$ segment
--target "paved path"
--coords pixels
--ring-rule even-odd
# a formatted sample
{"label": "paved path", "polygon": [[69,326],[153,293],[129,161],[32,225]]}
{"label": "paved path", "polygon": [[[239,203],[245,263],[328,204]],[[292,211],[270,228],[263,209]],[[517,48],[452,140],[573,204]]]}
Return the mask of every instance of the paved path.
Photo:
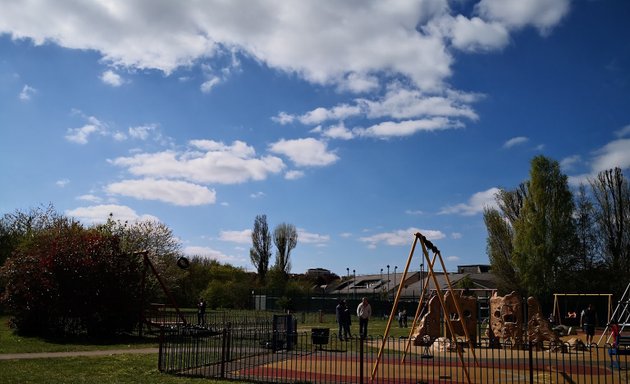
{"label": "paved path", "polygon": [[126,349],[104,350],[81,351],[63,352],[52,352],[30,353],[20,353],[0,354],[0,360],[32,359],[45,358],[57,358],[81,356],[105,356],[119,354],[149,354],[158,353],[158,348],[143,348],[141,349]]}

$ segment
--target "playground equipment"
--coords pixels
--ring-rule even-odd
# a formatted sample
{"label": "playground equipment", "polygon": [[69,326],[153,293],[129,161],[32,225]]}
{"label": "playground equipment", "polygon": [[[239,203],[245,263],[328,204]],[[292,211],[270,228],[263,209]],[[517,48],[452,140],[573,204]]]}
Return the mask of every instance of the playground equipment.
{"label": "playground equipment", "polygon": [[[139,336],[143,337],[143,324],[146,324],[149,328],[154,325],[163,326],[163,323],[156,324],[149,319],[147,317],[145,313],[145,300],[146,280],[148,271],[150,270],[156,278],[166,296],[175,310],[178,317],[183,325],[186,326],[187,322],[180,310],[178,305],[171,293],[163,281],[160,275],[149,257],[149,252],[145,250],[135,252],[132,254],[142,256],[144,266],[141,283],[141,298],[139,320]],[[181,257],[177,263],[180,268],[185,269],[189,266],[189,262],[185,257]]]}
{"label": "playground equipment", "polygon": [[[456,314],[451,321],[445,321],[451,336],[457,334],[452,323],[460,322],[474,360],[475,364],[478,364],[474,350],[474,342],[469,335],[467,327],[465,323],[465,318],[459,302],[459,297],[455,293],[447,273],[445,265],[439,249],[435,246],[425,237],[421,233],[417,232],[414,236],[414,240],[411,249],[403,274],[401,281],[405,281],[414,253],[418,241],[421,246],[424,259],[428,268],[428,275],[427,280],[423,285],[423,290],[420,296],[419,308],[414,317],[413,325],[416,324],[419,313],[429,282],[429,278],[432,279],[435,285],[435,292],[444,313],[451,313],[447,306],[434,271],[434,264],[438,259],[441,265],[448,287],[448,291],[452,296]],[[389,318],[386,327],[383,341],[382,341],[371,375],[372,382],[375,376],[385,347],[386,339],[389,334],[391,324],[397,312],[397,308],[403,286],[404,285],[400,284],[397,291]],[[471,383],[466,361],[463,356],[461,349],[456,345],[457,354],[463,370],[465,378],[469,384]],[[403,355],[403,362],[411,340],[410,338]],[[432,259],[429,257],[428,250],[432,251],[433,255]]]}
{"label": "playground equipment", "polygon": [[[608,334],[609,326],[611,318],[617,321],[620,328],[620,332],[623,332],[626,326],[630,326],[630,282],[626,288],[614,311],[612,315],[610,315],[610,298],[609,301],[609,314],[607,324],[605,329],[597,343],[598,346],[604,336]],[[610,343],[610,335],[607,336],[606,343]]]}
{"label": "playground equipment", "polygon": [[[555,320],[559,325],[563,325],[563,321],[569,325],[574,326],[578,325],[580,321],[580,311],[587,306],[588,303],[583,303],[581,299],[588,298],[589,300],[601,298],[606,298],[607,306],[607,323],[610,321],[612,308],[612,294],[582,293],[554,293],[553,316]],[[565,300],[564,310],[561,310],[561,299],[577,298],[579,302],[583,307],[574,306],[569,308]]]}

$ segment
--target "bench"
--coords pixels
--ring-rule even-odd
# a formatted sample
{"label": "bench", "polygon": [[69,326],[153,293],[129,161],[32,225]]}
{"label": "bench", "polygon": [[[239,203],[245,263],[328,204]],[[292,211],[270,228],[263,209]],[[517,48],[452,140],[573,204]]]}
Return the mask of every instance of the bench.
{"label": "bench", "polygon": [[[620,355],[630,355],[630,336],[622,336],[620,335],[618,339],[618,345],[615,347],[610,345],[608,349],[608,353],[611,359],[611,367],[615,368],[620,369],[619,358]],[[613,359],[613,356],[617,356],[616,359]]]}

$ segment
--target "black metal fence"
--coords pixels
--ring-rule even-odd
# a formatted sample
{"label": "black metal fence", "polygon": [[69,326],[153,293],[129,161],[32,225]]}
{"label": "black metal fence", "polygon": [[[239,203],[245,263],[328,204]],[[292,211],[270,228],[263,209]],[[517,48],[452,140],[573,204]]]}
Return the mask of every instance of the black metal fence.
{"label": "black metal fence", "polygon": [[[383,337],[354,338],[342,341],[327,328],[316,328],[295,332],[280,332],[265,328],[249,327],[238,324],[216,329],[198,326],[164,328],[161,333],[159,369],[164,372],[180,375],[255,382],[298,383],[483,383],[630,383],[630,373],[627,355],[610,355],[608,347],[587,347],[565,344],[525,345],[517,349],[507,344],[495,349],[482,345],[470,350],[467,344],[438,339],[426,346],[408,346],[408,340],[389,338],[383,343]],[[378,352],[383,344],[383,355],[378,360]]]}

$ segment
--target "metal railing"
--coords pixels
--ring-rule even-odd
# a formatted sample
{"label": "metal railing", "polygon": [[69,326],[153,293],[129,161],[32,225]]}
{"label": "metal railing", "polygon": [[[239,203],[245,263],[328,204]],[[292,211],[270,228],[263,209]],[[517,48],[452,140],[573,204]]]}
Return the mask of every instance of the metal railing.
{"label": "metal railing", "polygon": [[[626,355],[610,355],[608,346],[587,348],[582,345],[577,347],[564,344],[525,345],[516,349],[509,345],[493,348],[478,346],[471,351],[465,343],[457,343],[444,339],[438,339],[426,346],[411,346],[406,355],[407,339],[385,338],[384,352],[377,370],[373,372],[382,337],[354,338],[342,341],[327,328],[314,328],[308,332],[283,333],[261,328],[229,325],[218,329],[198,326],[163,328],[160,337],[159,369],[163,372],[180,375],[255,382],[292,383],[431,383],[439,382],[478,383],[630,383],[630,366]],[[464,359],[459,357],[458,347]]]}

